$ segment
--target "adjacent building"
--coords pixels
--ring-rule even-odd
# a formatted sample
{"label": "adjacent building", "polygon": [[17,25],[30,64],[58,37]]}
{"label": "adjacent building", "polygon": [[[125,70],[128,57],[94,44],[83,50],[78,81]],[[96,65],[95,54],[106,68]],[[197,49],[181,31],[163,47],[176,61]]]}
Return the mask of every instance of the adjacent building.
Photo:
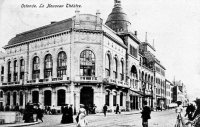
{"label": "adjacent building", "polygon": [[27,102],[36,103],[40,103],[41,107],[50,106],[59,110],[64,103],[73,104],[76,113],[80,103],[84,104],[89,107],[96,106],[98,111],[102,111],[103,105],[108,105],[109,110],[114,111],[117,103],[122,110],[141,110],[144,100],[147,100],[148,104],[152,107],[167,105],[172,101],[169,98],[170,93],[169,82],[165,83],[165,68],[155,56],[156,49],[146,41],[142,43],[137,36],[137,32],[132,32],[130,29],[131,24],[122,8],[120,0],[114,0],[114,6],[104,25],[100,16],[100,12],[96,11],[96,15],[88,14],[81,14],[77,9],[73,17],[57,22],[51,22],[51,24],[18,34],[14,37],[4,46],[5,52],[5,56],[3,55],[0,69],[1,73],[0,98],[0,107],[9,105],[11,109],[18,105],[24,109]]}

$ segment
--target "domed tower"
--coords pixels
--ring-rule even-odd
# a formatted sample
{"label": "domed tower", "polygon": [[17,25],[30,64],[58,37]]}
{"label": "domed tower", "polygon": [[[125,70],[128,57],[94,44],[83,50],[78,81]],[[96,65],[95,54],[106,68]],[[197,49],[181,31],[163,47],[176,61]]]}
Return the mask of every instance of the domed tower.
{"label": "domed tower", "polygon": [[123,10],[121,6],[121,0],[114,0],[114,8],[113,8],[111,13],[109,15],[105,24],[109,27],[116,32],[128,32],[129,30],[129,28],[128,27],[132,24],[128,21],[127,14],[123,12]]}

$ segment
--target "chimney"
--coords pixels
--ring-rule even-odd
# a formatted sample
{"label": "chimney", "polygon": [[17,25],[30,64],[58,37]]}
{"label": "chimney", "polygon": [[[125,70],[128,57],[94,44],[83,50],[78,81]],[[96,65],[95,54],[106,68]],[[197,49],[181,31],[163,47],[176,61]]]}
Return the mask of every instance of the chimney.
{"label": "chimney", "polygon": [[97,10],[96,15],[98,17],[100,17],[100,13],[101,14],[99,10]]}
{"label": "chimney", "polygon": [[134,35],[137,37],[137,31],[135,31]]}

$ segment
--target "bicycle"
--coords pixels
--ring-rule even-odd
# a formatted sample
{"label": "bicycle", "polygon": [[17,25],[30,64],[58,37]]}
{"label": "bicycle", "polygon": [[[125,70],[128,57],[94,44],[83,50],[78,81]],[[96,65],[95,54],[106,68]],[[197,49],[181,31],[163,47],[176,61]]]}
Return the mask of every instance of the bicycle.
{"label": "bicycle", "polygon": [[183,121],[183,117],[182,119],[181,113],[178,113],[176,122],[175,127],[186,127],[184,122]]}

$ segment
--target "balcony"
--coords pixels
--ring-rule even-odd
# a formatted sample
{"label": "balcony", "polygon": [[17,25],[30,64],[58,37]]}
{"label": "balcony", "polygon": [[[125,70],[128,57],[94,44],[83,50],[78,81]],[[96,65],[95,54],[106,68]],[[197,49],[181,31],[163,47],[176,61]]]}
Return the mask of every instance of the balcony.
{"label": "balcony", "polygon": [[80,76],[80,80],[85,81],[96,81],[97,79],[97,77],[89,76]]}
{"label": "balcony", "polygon": [[97,81],[97,77],[91,76],[76,76],[75,79],[77,81],[84,81],[82,82],[87,81]]}

